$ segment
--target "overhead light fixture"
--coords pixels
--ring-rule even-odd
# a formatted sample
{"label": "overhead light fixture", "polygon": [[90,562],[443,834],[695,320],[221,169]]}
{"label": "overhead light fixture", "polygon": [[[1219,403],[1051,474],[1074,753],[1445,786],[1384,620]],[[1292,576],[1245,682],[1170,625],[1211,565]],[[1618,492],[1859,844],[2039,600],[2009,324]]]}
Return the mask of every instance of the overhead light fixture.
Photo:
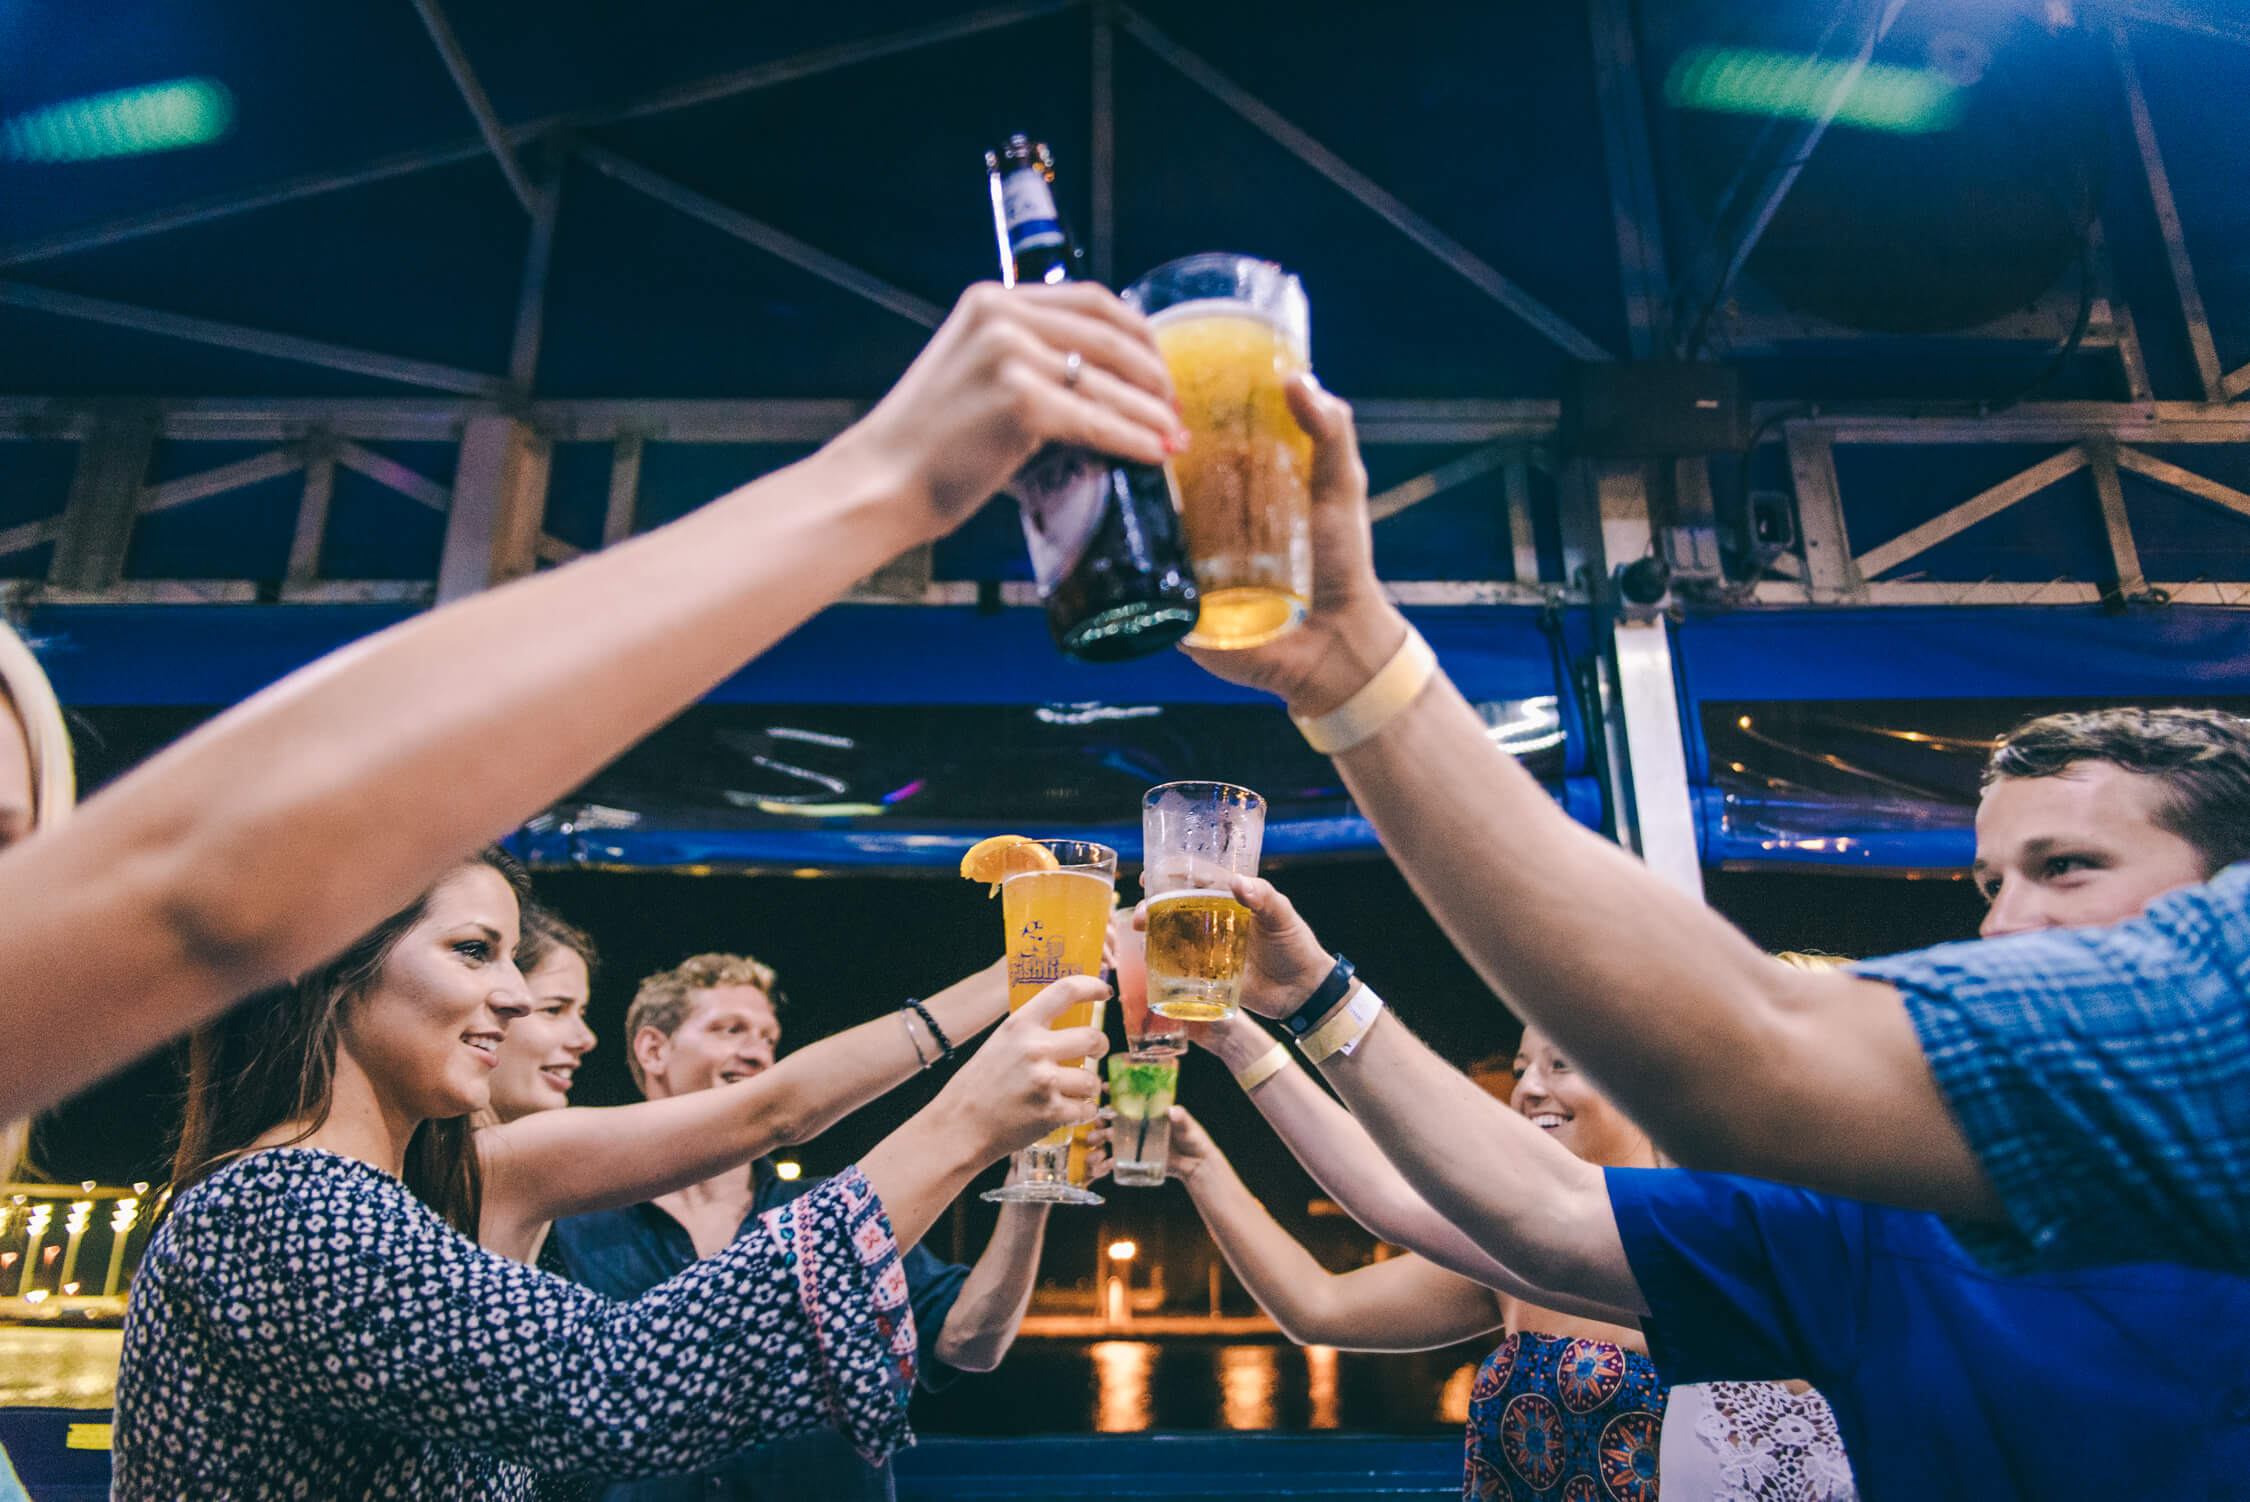
{"label": "overhead light fixture", "polygon": [[1965,88],[1954,77],[1942,70],[1850,61],[1776,50],[1704,46],[1684,53],[1669,72],[1664,89],[1667,100],[1680,108],[1807,120],[1831,119],[1836,124],[1900,133],[1924,134],[1953,128],[1966,110]]}
{"label": "overhead light fixture", "polygon": [[234,100],[224,85],[210,78],[187,78],[60,101],[0,122],[0,158],[43,164],[61,164],[147,154],[209,144],[229,134],[234,120]]}

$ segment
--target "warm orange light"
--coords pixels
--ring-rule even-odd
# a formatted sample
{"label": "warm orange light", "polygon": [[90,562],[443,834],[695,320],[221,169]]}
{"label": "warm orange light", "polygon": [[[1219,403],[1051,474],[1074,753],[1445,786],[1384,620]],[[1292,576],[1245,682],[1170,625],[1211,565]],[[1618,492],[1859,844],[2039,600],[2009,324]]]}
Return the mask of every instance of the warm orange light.
{"label": "warm orange light", "polygon": [[1134,1241],[1127,1239],[1111,1242],[1107,1250],[1109,1258],[1116,1261],[1128,1261],[1136,1256],[1138,1248]]}
{"label": "warm orange light", "polygon": [[777,1177],[785,1181],[794,1181],[800,1178],[802,1171],[801,1165],[794,1161],[782,1160],[776,1162],[774,1166]]}

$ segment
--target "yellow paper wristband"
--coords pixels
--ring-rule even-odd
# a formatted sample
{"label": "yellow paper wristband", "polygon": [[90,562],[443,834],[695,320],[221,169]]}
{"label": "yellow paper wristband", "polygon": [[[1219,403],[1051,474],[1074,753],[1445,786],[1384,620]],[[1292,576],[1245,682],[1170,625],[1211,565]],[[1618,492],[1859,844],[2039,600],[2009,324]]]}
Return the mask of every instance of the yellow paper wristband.
{"label": "yellow paper wristband", "polygon": [[1235,1080],[1246,1093],[1254,1090],[1290,1064],[1288,1050],[1283,1043],[1275,1041],[1267,1051],[1235,1074]]}
{"label": "yellow paper wristband", "polygon": [[1438,666],[1435,653],[1410,624],[1406,638],[1390,660],[1343,705],[1321,716],[1291,717],[1312,748],[1325,755],[1335,756],[1350,750],[1374,736],[1419,696]]}
{"label": "yellow paper wristband", "polygon": [[1310,1063],[1319,1064],[1338,1052],[1348,1057],[1358,1046],[1384,1007],[1382,999],[1362,982],[1356,982],[1353,995],[1328,1020],[1301,1039],[1298,1046]]}

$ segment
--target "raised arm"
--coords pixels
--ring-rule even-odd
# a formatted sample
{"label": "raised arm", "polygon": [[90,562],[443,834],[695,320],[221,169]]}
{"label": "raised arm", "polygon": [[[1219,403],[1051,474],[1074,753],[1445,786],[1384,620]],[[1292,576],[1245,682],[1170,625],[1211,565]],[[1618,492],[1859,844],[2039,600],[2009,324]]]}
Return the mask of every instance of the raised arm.
{"label": "raised arm", "polygon": [[[796,1051],[750,1079],[686,1095],[612,1108],[568,1108],[534,1114],[478,1131],[478,1143],[486,1177],[480,1237],[489,1247],[514,1253],[534,1228],[565,1216],[638,1203],[703,1180],[781,1147],[809,1141],[843,1117],[920,1072],[921,1060],[898,1014],[889,1013]],[[1005,964],[997,962],[927,998],[926,1005],[952,1043],[963,1046],[1006,1013]]]}
{"label": "raised arm", "polygon": [[1191,1114],[1174,1106],[1168,1174],[1186,1181],[1192,1200],[1228,1264],[1264,1310],[1293,1342],[1367,1351],[1412,1351],[1438,1348],[1496,1329],[1505,1321],[1497,1296],[1490,1289],[1409,1254],[1338,1275],[1326,1270],[1264,1209]]}
{"label": "raised arm", "polygon": [[[1637,1311],[1570,1292],[1570,1286],[1538,1286],[1495,1257],[1490,1249],[1440,1214],[1407,1181],[1360,1122],[1331,1098],[1293,1058],[1251,1090],[1251,1100],[1314,1179],[1355,1221],[1382,1240],[1410,1250],[1452,1273],[1529,1302],[1612,1323],[1629,1324]],[[1232,1022],[1215,1025],[1203,1041],[1236,1074],[1267,1053],[1271,1036],[1240,1014]]]}
{"label": "raised arm", "polygon": [[1048,1206],[1031,1203],[1011,1203],[1002,1205],[990,1240],[962,1284],[947,1314],[934,1348],[935,1355],[951,1367],[968,1372],[987,1372],[997,1367],[1012,1346],[1034,1290],[1047,1222]]}
{"label": "raised arm", "polygon": [[[1999,1204],[1943,1104],[1896,991],[1840,972],[1806,973],[1775,964],[1716,913],[1662,881],[1632,856],[1568,818],[1521,767],[1492,743],[1478,717],[1440,671],[1405,709],[1336,761],[1353,796],[1424,903],[1491,986],[1570,1054],[1674,1156],[1690,1164],[1763,1175],[1844,1194],[1952,1212],[1997,1216]],[[1315,440],[1315,601],[1305,626],[1259,649],[1193,655],[1217,675],[1274,692],[1302,719],[1344,707],[1396,653],[1410,629],[1374,576],[1363,470],[1347,406],[1307,380],[1290,388],[1291,407]]]}
{"label": "raised arm", "polygon": [[[302,670],[206,725],[87,803],[74,820],[26,839],[0,857],[0,956],[0,1121],[41,1109],[262,986],[307,968],[424,888],[451,863],[561,796],[889,558],[960,523],[1047,441],[1076,443],[1154,463],[1176,429],[1168,380],[1143,322],[1098,287],[972,288],[913,366],[870,415],[819,453],[631,542],[414,619]],[[1083,360],[1084,379],[1064,381],[1071,353]]]}

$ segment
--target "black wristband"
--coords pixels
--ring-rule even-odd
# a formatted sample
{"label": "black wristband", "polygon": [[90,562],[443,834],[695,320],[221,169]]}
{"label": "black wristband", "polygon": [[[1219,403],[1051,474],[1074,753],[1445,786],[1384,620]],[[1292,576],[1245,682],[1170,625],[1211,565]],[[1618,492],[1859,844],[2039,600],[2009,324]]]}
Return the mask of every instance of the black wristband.
{"label": "black wristband", "polygon": [[916,1012],[928,1028],[934,1040],[941,1050],[938,1062],[953,1058],[955,1049],[928,1009],[920,999],[910,997],[906,1004]]}
{"label": "black wristband", "polygon": [[1284,1028],[1295,1038],[1302,1038],[1345,996],[1356,973],[1353,964],[1338,952],[1334,956],[1335,964],[1325,979],[1297,1009],[1281,1021]]}

